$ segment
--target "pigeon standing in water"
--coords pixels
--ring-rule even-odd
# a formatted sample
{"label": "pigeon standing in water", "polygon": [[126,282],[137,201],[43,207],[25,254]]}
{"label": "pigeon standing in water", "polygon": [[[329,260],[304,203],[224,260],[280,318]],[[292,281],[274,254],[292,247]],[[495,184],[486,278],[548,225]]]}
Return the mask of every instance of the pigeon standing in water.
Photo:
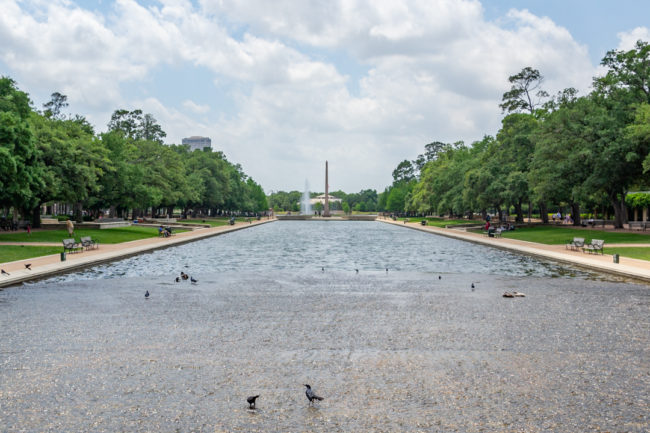
{"label": "pigeon standing in water", "polygon": [[250,409],[254,409],[255,408],[256,400],[259,396],[260,395],[254,395],[256,396],[251,396],[247,397],[247,402],[249,403],[249,407]]}
{"label": "pigeon standing in water", "polygon": [[313,400],[319,400],[319,401],[323,400],[323,397],[317,396],[312,390],[310,385],[307,384],[303,385],[307,388],[305,392],[310,404],[313,404]]}
{"label": "pigeon standing in water", "polygon": [[148,289],[145,293],[145,295],[144,295],[146,299],[148,299],[150,295],[148,291]]}
{"label": "pigeon standing in water", "polygon": [[190,277],[190,280],[192,284],[194,284],[198,283],[198,279],[197,281],[194,277]]}
{"label": "pigeon standing in water", "polygon": [[182,279],[182,280],[186,280],[190,277],[188,275],[181,271],[181,275],[180,275]]}
{"label": "pigeon standing in water", "polygon": [[472,291],[474,291],[475,287],[474,283],[472,283],[471,286]]}
{"label": "pigeon standing in water", "polygon": [[323,273],[325,270],[325,268],[323,267],[321,269]]}
{"label": "pigeon standing in water", "polygon": [[175,280],[176,284],[177,283],[181,281],[181,278],[180,277],[176,277]]}
{"label": "pigeon standing in water", "polygon": [[440,281],[442,277],[439,275],[438,278]]}
{"label": "pigeon standing in water", "polygon": [[358,274],[359,273],[359,269],[355,269],[356,273]]}

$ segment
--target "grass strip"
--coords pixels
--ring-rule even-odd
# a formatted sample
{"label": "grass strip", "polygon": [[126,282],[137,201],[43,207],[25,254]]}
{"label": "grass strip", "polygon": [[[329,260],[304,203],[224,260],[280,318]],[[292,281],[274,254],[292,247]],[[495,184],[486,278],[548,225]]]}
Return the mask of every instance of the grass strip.
{"label": "grass strip", "polygon": [[[79,228],[75,227],[74,238],[78,240],[83,236],[90,236],[92,239],[101,244],[112,244],[154,237],[158,237],[158,229],[155,227],[144,227],[135,225],[135,226],[111,228],[109,229],[97,229]],[[0,232],[0,242],[61,242],[62,240],[70,237],[66,230],[36,230],[29,235],[25,232]],[[175,230],[176,233],[185,230]]]}
{"label": "grass strip", "polygon": [[611,248],[604,248],[604,254],[618,254],[622,257],[626,257],[635,259],[646,260],[650,260],[650,248],[646,247],[615,247]]}
{"label": "grass strip", "polygon": [[24,246],[4,245],[0,247],[0,263],[4,263],[9,262],[31,258],[55,254],[58,254],[63,251],[63,247],[43,246]]}
{"label": "grass strip", "polygon": [[601,239],[608,243],[650,243],[650,234],[633,233],[625,232],[615,232],[592,229],[578,229],[570,227],[556,226],[536,226],[534,227],[522,227],[512,231],[507,231],[502,233],[502,237],[551,245],[565,244],[575,237],[585,238],[586,242],[592,239]]}

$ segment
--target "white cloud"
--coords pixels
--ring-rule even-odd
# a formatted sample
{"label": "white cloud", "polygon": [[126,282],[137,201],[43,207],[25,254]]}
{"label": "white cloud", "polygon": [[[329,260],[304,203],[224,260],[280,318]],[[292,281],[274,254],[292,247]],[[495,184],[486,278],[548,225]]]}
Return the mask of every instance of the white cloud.
{"label": "white cloud", "polygon": [[637,41],[642,40],[648,42],[650,41],[650,28],[646,27],[637,27],[627,32],[621,32],[617,34],[619,41],[618,50],[630,50],[634,48]]}
{"label": "white cloud", "polygon": [[190,111],[199,114],[204,114],[211,110],[209,105],[201,105],[196,103],[191,100],[185,100],[181,105]]}
{"label": "white cloud", "polygon": [[[486,21],[479,1],[459,0],[343,0],[332,2],[202,0],[197,8],[186,0],[162,0],[155,6],[144,7],[135,0],[117,0],[108,16],[84,10],[65,0],[47,2],[0,0],[0,61],[12,67],[10,73],[31,93],[46,95],[56,90],[66,94],[90,119],[103,126],[115,108],[140,107],[156,116],[173,143],[188,135],[210,135],[214,147],[224,150],[229,159],[238,163],[268,190],[301,188],[304,177],[317,176],[310,184],[318,190],[322,161],[329,158],[332,168],[332,186],[352,191],[368,187],[381,188],[391,181],[390,174],[399,161],[417,156],[428,141],[474,140],[497,131],[501,115],[498,107],[502,93],[510,87],[507,78],[527,65],[539,69],[546,78],[545,86],[551,93],[570,86],[586,90],[594,73],[586,47],[577,43],[566,29],[524,10],[513,10],[497,22]],[[207,93],[219,85],[222,97],[214,100],[193,93],[173,96],[173,88],[156,87],[155,74],[180,68],[203,69],[212,74],[212,80],[203,84]],[[340,57],[359,64],[358,72],[348,72]],[[635,38],[648,29],[636,29],[620,39]],[[230,104],[222,104],[223,95],[229,97]]]}

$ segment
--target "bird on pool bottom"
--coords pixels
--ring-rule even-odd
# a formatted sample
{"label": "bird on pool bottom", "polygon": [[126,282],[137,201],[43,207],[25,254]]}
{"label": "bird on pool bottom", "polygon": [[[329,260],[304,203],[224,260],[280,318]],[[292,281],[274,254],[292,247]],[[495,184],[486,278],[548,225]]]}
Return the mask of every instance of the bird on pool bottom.
{"label": "bird on pool bottom", "polygon": [[194,284],[198,283],[198,279],[197,281],[194,277],[190,277],[190,280],[192,284]]}
{"label": "bird on pool bottom", "polygon": [[305,393],[309,401],[309,404],[312,405],[314,400],[322,401],[325,398],[316,395],[311,388],[311,386],[307,384],[303,385],[307,388]]}
{"label": "bird on pool bottom", "polygon": [[144,295],[146,299],[148,299],[150,295],[148,291],[148,289],[145,293],[145,295]]}
{"label": "bird on pool bottom", "polygon": [[256,399],[261,395],[254,395],[256,396],[251,396],[247,397],[247,401],[249,404],[249,408],[251,409],[255,409],[256,401]]}

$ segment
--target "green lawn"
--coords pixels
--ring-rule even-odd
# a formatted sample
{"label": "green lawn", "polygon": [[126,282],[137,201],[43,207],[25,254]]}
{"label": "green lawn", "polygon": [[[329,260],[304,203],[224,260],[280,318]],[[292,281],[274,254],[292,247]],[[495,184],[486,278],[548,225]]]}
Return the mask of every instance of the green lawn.
{"label": "green lawn", "polygon": [[623,257],[627,257],[637,259],[646,260],[650,260],[650,248],[646,247],[616,247],[612,248],[604,248],[604,254],[618,254]]}
{"label": "green lawn", "polygon": [[400,218],[399,221],[419,222],[423,220],[423,219],[427,220],[427,225],[444,228],[445,226],[449,226],[466,224],[479,224],[483,223],[480,221],[461,219],[447,219],[436,217],[411,217],[407,218]]}
{"label": "green lawn", "polygon": [[10,262],[25,259],[37,257],[54,254],[58,254],[63,251],[62,247],[21,246],[8,245],[0,246],[0,263]]}
{"label": "green lawn", "polygon": [[[93,229],[75,228],[74,234],[74,238],[78,240],[83,236],[90,236],[99,243],[110,244],[125,242],[135,240],[149,238],[158,236],[158,229],[155,227],[145,227],[135,226],[114,228],[99,230],[101,229]],[[0,232],[0,242],[60,242],[69,236],[66,230],[43,230],[32,232],[31,236],[24,231],[12,232]]]}
{"label": "green lawn", "polygon": [[575,229],[570,227],[546,226],[538,226],[529,228],[523,227],[513,231],[502,232],[503,237],[533,242],[552,245],[555,244],[564,244],[575,237],[581,237],[587,240],[596,239],[602,239],[606,243],[650,243],[650,234],[633,233],[625,232],[611,232],[594,229]]}
{"label": "green lawn", "polygon": [[451,226],[455,225],[472,224],[483,224],[479,219],[479,221],[475,220],[459,219],[447,219],[435,217],[426,217],[427,225],[438,227],[444,227],[448,225]]}
{"label": "green lawn", "polygon": [[[176,221],[181,224],[185,222],[189,223],[198,224],[208,224],[212,227],[228,225],[230,218],[228,217],[221,218],[191,219],[182,220],[180,219]],[[237,217],[235,222],[248,222],[249,218],[245,217]],[[250,217],[251,220],[255,220],[257,217]]]}

